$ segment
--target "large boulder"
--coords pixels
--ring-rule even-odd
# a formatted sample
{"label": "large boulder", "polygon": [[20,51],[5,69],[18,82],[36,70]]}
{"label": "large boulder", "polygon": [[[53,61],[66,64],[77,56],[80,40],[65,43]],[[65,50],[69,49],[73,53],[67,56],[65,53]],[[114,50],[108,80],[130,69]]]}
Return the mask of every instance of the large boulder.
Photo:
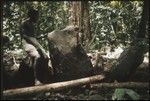
{"label": "large boulder", "polygon": [[67,80],[76,79],[92,75],[92,64],[86,53],[82,47],[78,42],[79,37],[78,39],[79,28],[75,26],[67,26],[67,27],[61,30],[55,30],[52,32],[48,34],[49,50],[51,60],[53,69],[54,69],[54,78],[53,76],[54,81],[63,81]]}

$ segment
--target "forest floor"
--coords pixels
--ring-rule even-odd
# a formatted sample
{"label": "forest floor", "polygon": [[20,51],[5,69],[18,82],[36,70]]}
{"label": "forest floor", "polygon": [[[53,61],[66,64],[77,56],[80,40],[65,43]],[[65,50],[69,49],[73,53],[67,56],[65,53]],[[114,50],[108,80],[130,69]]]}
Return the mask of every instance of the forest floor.
{"label": "forest floor", "polygon": [[[76,87],[60,91],[54,92],[52,92],[40,93],[30,97],[27,97],[27,96],[19,98],[19,97],[12,99],[25,99],[38,100],[40,99],[45,100],[111,100],[114,98],[115,90],[118,88],[106,88],[108,87],[100,88],[94,88],[87,86],[83,85],[85,86]],[[149,82],[149,60],[148,56],[149,54],[148,52],[145,56],[143,63],[139,66],[135,74],[133,75],[132,76],[128,82],[143,82],[141,83]],[[118,52],[111,53],[107,53],[107,55],[103,56],[104,57],[109,60],[104,61],[107,63],[103,63],[103,67],[106,69],[110,68],[112,64],[118,57],[122,51],[121,49],[121,51],[117,53]],[[15,65],[18,65],[20,57],[18,59],[16,55],[11,55],[15,53],[10,52],[10,54],[6,56],[4,54],[4,58],[3,60],[7,70],[11,64],[12,67],[12,63],[14,65],[13,60],[15,59],[11,58],[14,56],[16,60],[14,61],[16,62]],[[136,92],[140,97],[139,99],[145,100],[149,100],[150,98],[149,93],[149,89],[143,89],[133,88],[135,89],[131,89]],[[14,70],[19,66],[14,66],[14,68],[11,69]],[[124,98],[127,99],[131,99],[128,97]],[[94,54],[93,56],[92,58],[94,58]],[[109,56],[110,58],[108,58],[108,54]],[[95,53],[91,53],[93,54]]]}

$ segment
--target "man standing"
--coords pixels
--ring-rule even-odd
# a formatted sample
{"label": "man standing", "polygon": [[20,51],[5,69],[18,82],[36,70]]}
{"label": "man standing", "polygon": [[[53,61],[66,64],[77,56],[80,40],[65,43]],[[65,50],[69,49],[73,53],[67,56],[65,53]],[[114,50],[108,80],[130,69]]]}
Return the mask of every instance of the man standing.
{"label": "man standing", "polygon": [[41,84],[41,83],[37,78],[37,74],[36,69],[37,59],[41,57],[48,59],[48,56],[47,56],[45,51],[39,43],[36,38],[37,36],[35,32],[35,25],[38,20],[39,14],[39,12],[37,10],[33,9],[29,9],[28,14],[28,19],[23,22],[21,26],[20,31],[21,36],[24,50],[28,53],[27,54],[30,58],[32,62],[31,63],[31,64],[34,69],[35,85]]}

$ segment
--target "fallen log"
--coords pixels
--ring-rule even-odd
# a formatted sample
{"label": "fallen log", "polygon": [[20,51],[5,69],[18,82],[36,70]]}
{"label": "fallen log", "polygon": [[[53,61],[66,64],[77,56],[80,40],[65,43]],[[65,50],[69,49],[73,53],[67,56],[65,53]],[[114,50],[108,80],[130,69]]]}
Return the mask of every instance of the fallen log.
{"label": "fallen log", "polygon": [[108,88],[127,88],[136,89],[134,88],[139,89],[148,89],[149,87],[149,83],[137,82],[125,82],[123,83],[103,83],[95,84],[91,84],[91,88],[94,89]]}
{"label": "fallen log", "polygon": [[83,78],[75,80],[68,81],[64,82],[60,82],[56,83],[48,84],[36,86],[23,88],[16,89],[12,89],[3,91],[3,96],[4,98],[20,96],[24,95],[28,95],[37,93],[41,92],[45,92],[49,91],[49,92],[61,90],[77,86],[79,86],[90,83],[97,81],[100,81],[104,79],[105,77],[102,75],[95,75],[97,76],[86,77],[88,78]]}

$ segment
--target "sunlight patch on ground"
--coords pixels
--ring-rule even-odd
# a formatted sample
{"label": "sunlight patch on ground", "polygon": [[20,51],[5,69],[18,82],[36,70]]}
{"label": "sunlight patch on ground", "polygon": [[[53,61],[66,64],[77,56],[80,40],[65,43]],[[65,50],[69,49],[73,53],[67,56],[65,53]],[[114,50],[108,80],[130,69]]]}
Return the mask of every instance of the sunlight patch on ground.
{"label": "sunlight patch on ground", "polygon": [[124,50],[120,47],[119,47],[113,50],[115,51],[113,52],[110,51],[111,48],[109,46],[106,50],[106,53],[108,54],[104,55],[103,56],[103,57],[111,59],[115,59],[119,58],[120,55],[123,51]]}
{"label": "sunlight patch on ground", "polygon": [[144,55],[144,59],[143,62],[145,63],[149,63],[149,52],[148,52]]}

